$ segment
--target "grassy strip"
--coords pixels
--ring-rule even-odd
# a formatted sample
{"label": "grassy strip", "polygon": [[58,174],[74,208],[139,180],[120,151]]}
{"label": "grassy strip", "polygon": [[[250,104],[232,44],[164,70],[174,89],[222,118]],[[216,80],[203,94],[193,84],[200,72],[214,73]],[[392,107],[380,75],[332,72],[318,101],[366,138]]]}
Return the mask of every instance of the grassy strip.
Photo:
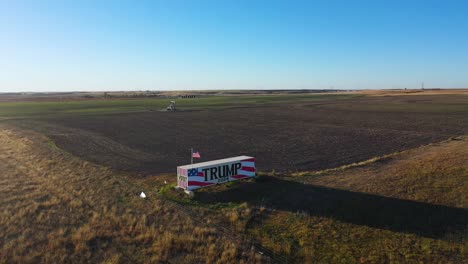
{"label": "grassy strip", "polygon": [[[345,171],[345,170],[364,166],[379,162],[385,161],[390,159],[396,156],[406,153],[410,151],[414,151],[416,149],[410,149],[408,150],[400,151],[388,154],[381,156],[371,158],[367,160],[362,161],[344,165],[339,167],[321,170],[319,171],[306,171],[298,172],[282,175],[288,177],[313,177],[325,175],[334,172]],[[468,136],[456,136],[440,142],[435,143],[431,143],[418,148],[422,148],[432,146],[436,144],[440,144],[454,140],[468,141]],[[277,172],[259,172],[259,175],[264,176],[277,176]]]}
{"label": "grassy strip", "polygon": [[0,185],[0,203],[2,207],[0,214],[0,233],[4,236],[0,245],[0,262],[27,263],[66,263],[70,262],[87,263],[123,263],[165,263],[169,261],[177,263],[212,263],[218,260],[224,263],[242,262],[251,264],[256,259],[262,260],[249,248],[245,248],[226,234],[220,234],[208,223],[196,221],[201,218],[196,218],[155,195],[150,195],[145,199],[138,198],[138,194],[143,188],[138,182],[100,166],[95,165],[57,150],[47,138],[31,133],[0,127]]}
{"label": "grassy strip", "polygon": [[[0,118],[13,117],[17,118],[22,117],[43,117],[59,115],[78,114],[100,114],[123,113],[147,111],[158,111],[165,108],[171,99],[153,98],[149,99],[120,99],[98,100],[68,101],[59,102],[55,101],[51,102],[12,102],[0,103]],[[177,99],[178,106],[183,109],[194,109],[232,107],[266,104],[297,102],[349,99],[359,96],[351,94],[314,94],[312,95],[267,95],[245,96],[218,96],[190,99]]]}

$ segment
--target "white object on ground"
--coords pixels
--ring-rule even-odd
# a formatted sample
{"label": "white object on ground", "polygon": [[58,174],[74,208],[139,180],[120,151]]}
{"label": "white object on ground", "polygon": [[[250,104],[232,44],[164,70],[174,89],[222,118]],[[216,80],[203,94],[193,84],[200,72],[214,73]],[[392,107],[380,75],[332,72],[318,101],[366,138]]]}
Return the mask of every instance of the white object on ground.
{"label": "white object on ground", "polygon": [[146,194],[143,192],[141,192],[140,197],[142,198],[146,198]]}

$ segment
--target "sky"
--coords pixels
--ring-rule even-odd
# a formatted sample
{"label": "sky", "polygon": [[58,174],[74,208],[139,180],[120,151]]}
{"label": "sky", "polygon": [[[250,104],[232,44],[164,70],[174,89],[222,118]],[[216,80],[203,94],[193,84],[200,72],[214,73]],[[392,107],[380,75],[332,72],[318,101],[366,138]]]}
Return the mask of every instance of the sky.
{"label": "sky", "polygon": [[430,0],[316,1],[256,1],[228,0],[207,1],[197,0],[137,1],[96,1],[0,0],[0,92],[53,91],[167,90],[212,89],[369,89],[420,88],[423,81],[426,88],[468,88],[468,1]]}

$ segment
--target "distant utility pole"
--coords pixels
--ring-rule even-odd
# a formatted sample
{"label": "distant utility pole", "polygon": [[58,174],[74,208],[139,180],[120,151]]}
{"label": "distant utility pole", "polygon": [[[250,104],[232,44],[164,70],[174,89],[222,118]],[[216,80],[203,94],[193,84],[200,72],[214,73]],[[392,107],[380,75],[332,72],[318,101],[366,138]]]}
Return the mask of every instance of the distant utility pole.
{"label": "distant utility pole", "polygon": [[421,85],[421,89],[424,90],[424,82],[422,82]]}

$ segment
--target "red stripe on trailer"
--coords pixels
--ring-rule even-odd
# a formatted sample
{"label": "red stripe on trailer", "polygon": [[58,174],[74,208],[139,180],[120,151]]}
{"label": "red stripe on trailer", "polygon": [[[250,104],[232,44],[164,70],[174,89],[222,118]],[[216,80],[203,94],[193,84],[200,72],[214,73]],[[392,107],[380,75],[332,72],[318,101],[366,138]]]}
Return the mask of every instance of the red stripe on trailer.
{"label": "red stripe on trailer", "polygon": [[251,162],[255,162],[255,158],[250,158],[252,159],[247,159],[241,161]]}
{"label": "red stripe on trailer", "polygon": [[205,182],[193,181],[189,181],[188,185],[191,186],[205,186],[212,185],[215,183]]}
{"label": "red stripe on trailer", "polygon": [[203,178],[204,174],[203,172],[202,172],[198,172],[198,176],[202,176]]}
{"label": "red stripe on trailer", "polygon": [[255,168],[253,167],[242,166],[240,170],[252,172],[255,172]]}

